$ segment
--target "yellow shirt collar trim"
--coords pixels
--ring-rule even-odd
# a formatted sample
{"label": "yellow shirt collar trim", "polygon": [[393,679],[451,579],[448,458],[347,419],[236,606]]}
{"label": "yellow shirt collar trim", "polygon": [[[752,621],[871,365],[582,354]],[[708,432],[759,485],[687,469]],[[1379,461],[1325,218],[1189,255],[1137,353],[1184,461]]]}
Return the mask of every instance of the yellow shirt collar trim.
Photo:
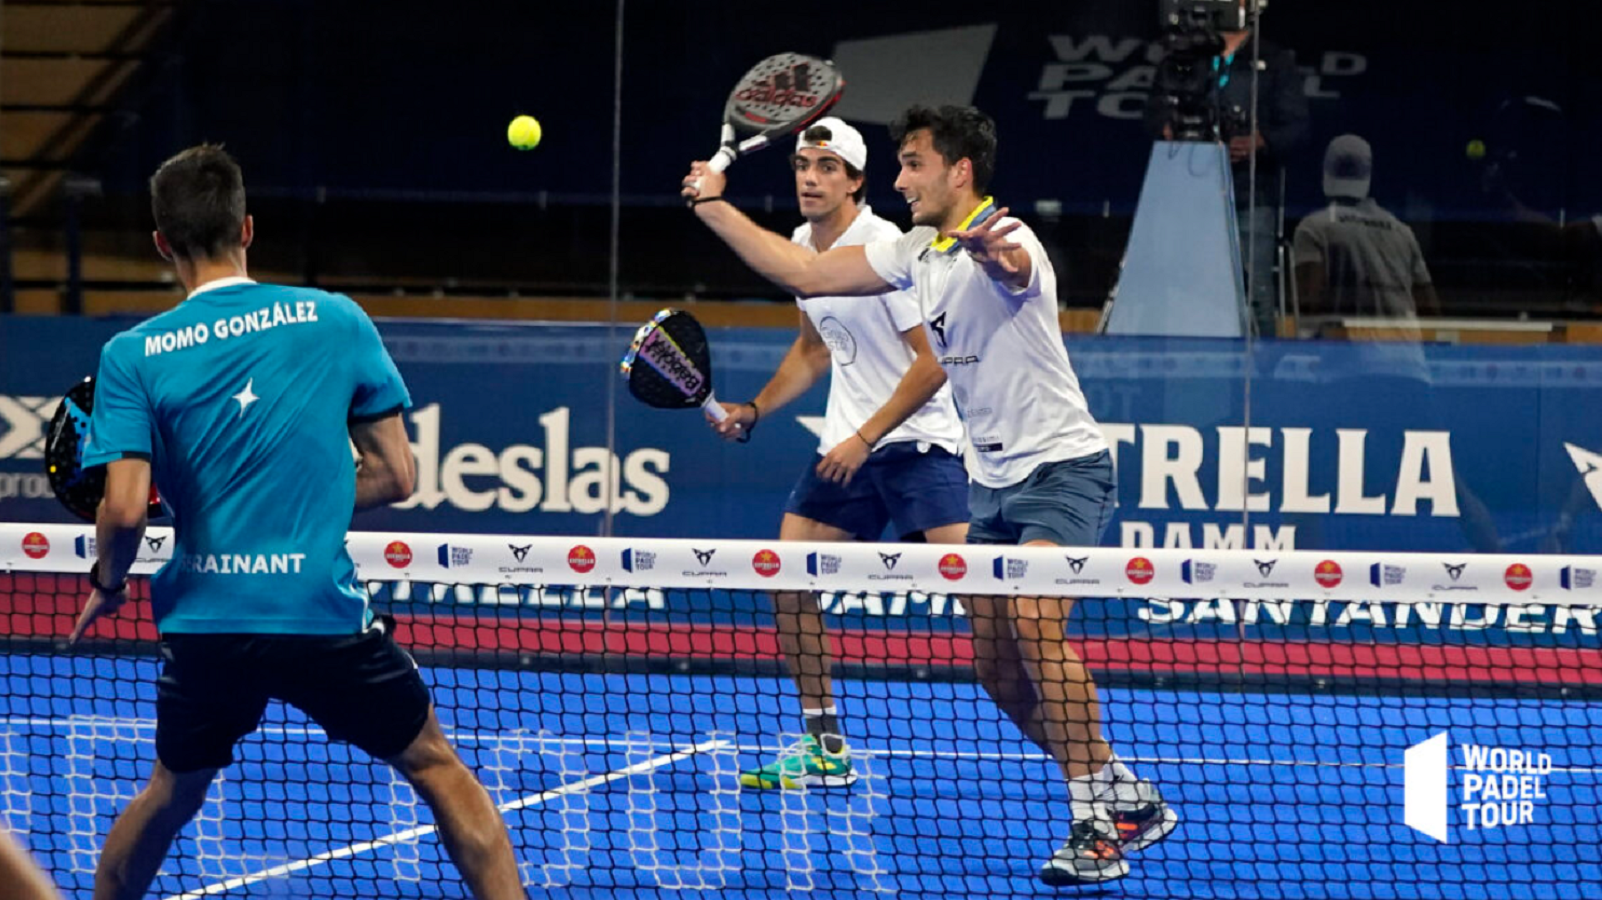
{"label": "yellow shirt collar trim", "polygon": [[[981,202],[954,230],[966,230],[982,220],[995,211],[996,207],[993,197],[985,196]],[[945,253],[957,245],[955,239],[948,236],[937,236],[930,244],[930,248],[938,252]]]}

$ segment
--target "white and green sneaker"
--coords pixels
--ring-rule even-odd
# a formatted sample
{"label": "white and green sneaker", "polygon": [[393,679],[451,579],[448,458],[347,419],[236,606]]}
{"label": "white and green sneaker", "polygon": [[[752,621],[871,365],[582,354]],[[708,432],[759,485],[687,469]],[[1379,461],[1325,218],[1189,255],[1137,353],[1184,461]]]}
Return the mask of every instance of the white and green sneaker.
{"label": "white and green sneaker", "polygon": [[807,735],[782,752],[774,762],[742,773],[739,780],[742,787],[760,790],[797,790],[807,788],[836,788],[847,787],[855,783],[858,777],[852,767],[848,748],[842,745],[840,752],[830,752],[822,746],[815,736]]}

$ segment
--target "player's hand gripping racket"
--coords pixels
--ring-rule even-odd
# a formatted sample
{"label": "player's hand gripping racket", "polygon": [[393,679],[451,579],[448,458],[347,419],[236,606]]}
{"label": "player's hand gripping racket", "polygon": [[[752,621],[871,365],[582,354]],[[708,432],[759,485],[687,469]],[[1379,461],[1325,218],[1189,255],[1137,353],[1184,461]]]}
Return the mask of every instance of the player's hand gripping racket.
{"label": "player's hand gripping racket", "polygon": [[[48,427],[44,460],[47,477],[56,497],[65,508],[85,521],[94,522],[105,489],[106,471],[103,466],[85,468],[82,464],[84,449],[88,438],[94,402],[95,382],[94,377],[86,377],[66,393],[53,415]],[[152,484],[148,516],[153,519],[165,515],[156,487]]]}
{"label": "player's hand gripping racket", "polygon": [[[703,328],[689,312],[669,308],[660,311],[637,331],[629,349],[620,363],[620,372],[626,378],[630,392],[648,406],[666,409],[701,408],[718,423],[728,417],[713,393],[710,351]],[[750,440],[748,430],[739,440]]]}
{"label": "player's hand gripping racket", "polygon": [[[822,115],[840,99],[845,83],[838,70],[828,61],[797,53],[781,53],[762,60],[743,75],[731,93],[725,107],[719,148],[707,163],[712,172],[722,172],[737,158],[763,149],[776,140],[801,131]],[[693,188],[700,190],[702,181],[698,178]]]}

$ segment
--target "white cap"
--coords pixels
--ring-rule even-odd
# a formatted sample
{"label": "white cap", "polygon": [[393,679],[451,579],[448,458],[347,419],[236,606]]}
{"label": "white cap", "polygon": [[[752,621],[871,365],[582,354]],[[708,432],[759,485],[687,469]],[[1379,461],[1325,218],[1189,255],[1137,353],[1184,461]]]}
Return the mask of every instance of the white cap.
{"label": "white cap", "polygon": [[[797,144],[797,149],[817,149],[833,153],[859,171],[865,171],[867,154],[865,142],[857,130],[837,117],[826,117],[818,120],[803,130]],[[819,128],[827,129],[828,137],[809,141],[806,136]]]}
{"label": "white cap", "polygon": [[1325,195],[1331,198],[1344,198],[1363,201],[1369,195],[1372,169],[1372,152],[1368,143],[1361,137],[1350,134],[1344,134],[1333,139],[1328,146],[1325,156],[1323,171],[1323,188]]}

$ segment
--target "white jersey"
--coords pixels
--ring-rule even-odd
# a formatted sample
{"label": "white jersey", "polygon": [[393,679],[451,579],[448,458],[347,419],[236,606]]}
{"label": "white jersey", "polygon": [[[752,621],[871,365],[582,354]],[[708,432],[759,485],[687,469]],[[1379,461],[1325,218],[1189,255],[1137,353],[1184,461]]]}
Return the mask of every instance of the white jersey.
{"label": "white jersey", "polygon": [[[899,238],[866,245],[867,263],[886,282],[916,294],[974,452],[967,463],[974,481],[996,489],[1020,483],[1042,464],[1085,457],[1107,449],[1106,441],[1090,413],[1064,346],[1058,319],[1055,274],[1042,245],[1025,224],[1007,237],[1027,251],[1032,261],[1030,282],[1016,293],[998,284],[954,241],[940,238],[936,228],[919,226]],[[994,205],[988,201],[960,227],[968,228]]]}
{"label": "white jersey", "polygon": [[[922,327],[923,320],[917,301],[902,290],[871,297],[828,297],[796,298],[798,303],[831,351],[831,383],[818,453],[825,454],[860,429],[889,399],[916,357],[901,335],[907,330]],[[916,441],[940,446],[955,455],[960,453],[963,430],[955,410],[949,385],[943,385],[936,394],[909,418],[878,441],[876,448],[899,442]],[[852,246],[899,238],[902,232],[893,224],[874,215],[866,204],[833,246]],[[804,223],[793,231],[792,242],[813,250],[811,223]]]}

